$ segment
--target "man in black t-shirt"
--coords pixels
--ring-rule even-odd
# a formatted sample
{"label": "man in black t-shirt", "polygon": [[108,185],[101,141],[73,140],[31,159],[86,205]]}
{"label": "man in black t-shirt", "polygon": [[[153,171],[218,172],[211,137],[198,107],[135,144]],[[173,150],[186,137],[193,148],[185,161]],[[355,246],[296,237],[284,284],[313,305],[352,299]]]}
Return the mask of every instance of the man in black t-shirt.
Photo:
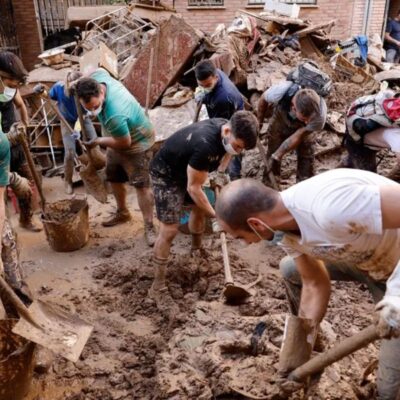
{"label": "man in black t-shirt", "polygon": [[154,247],[155,279],[149,294],[158,302],[159,294],[166,291],[165,282],[166,269],[169,257],[171,244],[178,232],[180,216],[182,208],[185,203],[192,206],[189,222],[189,229],[192,235],[192,249],[200,248],[201,242],[201,237],[205,227],[205,217],[215,218],[215,212],[202,188],[208,177],[208,173],[214,171],[224,171],[232,155],[255,147],[258,134],[258,121],[252,113],[245,111],[237,111],[230,120],[215,118],[192,124],[174,133],[164,144],[151,163],[151,175],[155,199],[157,214],[160,224],[159,233]]}

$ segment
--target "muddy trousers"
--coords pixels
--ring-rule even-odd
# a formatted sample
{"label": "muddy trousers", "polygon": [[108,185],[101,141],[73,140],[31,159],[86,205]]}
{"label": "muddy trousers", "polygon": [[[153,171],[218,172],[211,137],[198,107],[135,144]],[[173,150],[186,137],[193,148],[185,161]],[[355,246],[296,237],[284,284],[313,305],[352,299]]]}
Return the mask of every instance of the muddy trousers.
{"label": "muddy trousers", "polygon": [[3,230],[1,239],[2,245],[1,254],[1,258],[3,265],[5,278],[8,284],[15,289],[21,289],[23,278],[20,264],[19,259],[19,253],[17,245],[16,235],[11,226],[11,225],[6,217],[4,223]]}
{"label": "muddy trousers", "polygon": [[[388,340],[382,340],[379,361],[377,380],[378,400],[400,400],[400,390],[400,338]],[[375,303],[381,300],[386,290],[386,285],[380,282],[376,282],[360,271],[354,268],[338,263],[333,264],[327,263],[326,266],[332,280],[341,281],[353,281],[366,284],[375,302]],[[287,256],[280,261],[280,270],[283,277],[291,310],[295,314],[297,314],[300,301],[301,285],[301,278],[297,271],[294,260],[291,257]]]}
{"label": "muddy trousers", "polygon": [[[268,137],[267,160],[270,160],[273,153],[279,148],[282,143],[304,125],[298,123],[289,121],[285,111],[277,108],[274,113],[269,122],[268,131]],[[298,182],[309,178],[314,175],[314,151],[313,146],[314,138],[314,134],[308,134],[296,149],[297,157],[297,169],[296,178]],[[272,171],[275,176],[280,177],[281,163],[274,160],[272,167]]]}
{"label": "muddy trousers", "polygon": [[[22,145],[16,145],[11,147],[10,172],[17,172],[21,176],[27,179],[31,182],[33,182],[33,179],[23,152]],[[32,196],[28,198],[17,198],[20,212],[20,225],[29,225],[32,219],[33,213],[33,201]]]}
{"label": "muddy trousers", "polygon": [[[62,137],[64,148],[64,180],[72,185],[72,181],[74,169],[74,158],[76,154],[76,143],[75,139],[71,135],[70,130],[64,125],[66,124],[61,123],[61,129]],[[84,126],[89,137],[87,140],[91,140],[97,137],[96,131],[90,118],[88,117],[84,117]],[[69,125],[73,128],[74,124],[72,121]]]}

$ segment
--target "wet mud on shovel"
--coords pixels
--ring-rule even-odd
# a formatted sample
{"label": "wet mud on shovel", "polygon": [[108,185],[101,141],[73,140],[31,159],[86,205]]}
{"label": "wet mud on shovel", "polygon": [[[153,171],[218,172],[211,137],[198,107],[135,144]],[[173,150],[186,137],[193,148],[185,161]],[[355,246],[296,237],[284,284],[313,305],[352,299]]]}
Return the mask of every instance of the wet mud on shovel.
{"label": "wet mud on shovel", "polygon": [[74,362],[78,361],[80,355],[94,327],[81,319],[77,315],[66,312],[60,308],[38,300],[34,301],[29,308],[26,307],[5,281],[4,279],[0,277],[0,288],[18,312],[21,318],[12,330],[13,333],[21,336],[28,340],[41,345],[57,354],[59,354],[69,360]]}
{"label": "wet mud on shovel", "polygon": [[[223,255],[224,272],[225,278],[225,287],[223,293],[223,295],[228,303],[235,304],[239,304],[252,295],[247,286],[238,285],[234,283],[231,271],[228,251],[225,232],[221,232],[220,235],[222,255]],[[215,191],[216,197],[218,198],[220,188],[216,186]],[[253,284],[249,285],[253,287]]]}

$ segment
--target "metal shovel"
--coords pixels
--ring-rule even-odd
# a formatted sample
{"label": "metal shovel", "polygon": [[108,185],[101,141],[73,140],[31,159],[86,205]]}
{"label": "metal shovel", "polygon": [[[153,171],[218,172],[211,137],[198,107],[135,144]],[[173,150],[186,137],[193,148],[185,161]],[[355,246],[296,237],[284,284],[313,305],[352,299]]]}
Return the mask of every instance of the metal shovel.
{"label": "metal shovel", "polygon": [[54,306],[39,300],[34,301],[28,309],[16,295],[3,278],[0,277],[0,287],[22,318],[18,322],[12,330],[12,332],[43,346],[73,362],[78,361],[80,355],[93,329],[93,326],[79,318],[76,314],[72,314],[61,309],[60,307]]}
{"label": "metal shovel", "polygon": [[[225,286],[223,294],[226,299],[228,303],[238,304],[245,300],[247,297],[252,296],[248,289],[240,285],[235,284],[231,272],[228,251],[225,232],[222,231],[220,234],[221,246],[222,251],[224,268],[225,282]],[[216,198],[219,194],[219,188],[217,185],[215,188]]]}

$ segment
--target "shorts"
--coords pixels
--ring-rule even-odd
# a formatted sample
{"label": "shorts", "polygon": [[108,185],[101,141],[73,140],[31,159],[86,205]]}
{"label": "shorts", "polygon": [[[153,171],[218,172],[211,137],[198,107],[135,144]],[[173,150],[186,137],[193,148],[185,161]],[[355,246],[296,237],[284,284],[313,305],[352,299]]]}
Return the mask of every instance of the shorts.
{"label": "shorts", "polygon": [[157,216],[160,222],[167,224],[179,224],[183,207],[187,205],[191,207],[194,203],[187,191],[185,186],[179,186],[176,182],[172,182],[152,172],[151,176]]}
{"label": "shorts", "polygon": [[150,187],[150,182],[149,167],[152,155],[152,151],[150,150],[138,153],[121,152],[107,147],[106,175],[107,181],[114,183],[123,183],[127,182],[136,188],[146,188]]}

